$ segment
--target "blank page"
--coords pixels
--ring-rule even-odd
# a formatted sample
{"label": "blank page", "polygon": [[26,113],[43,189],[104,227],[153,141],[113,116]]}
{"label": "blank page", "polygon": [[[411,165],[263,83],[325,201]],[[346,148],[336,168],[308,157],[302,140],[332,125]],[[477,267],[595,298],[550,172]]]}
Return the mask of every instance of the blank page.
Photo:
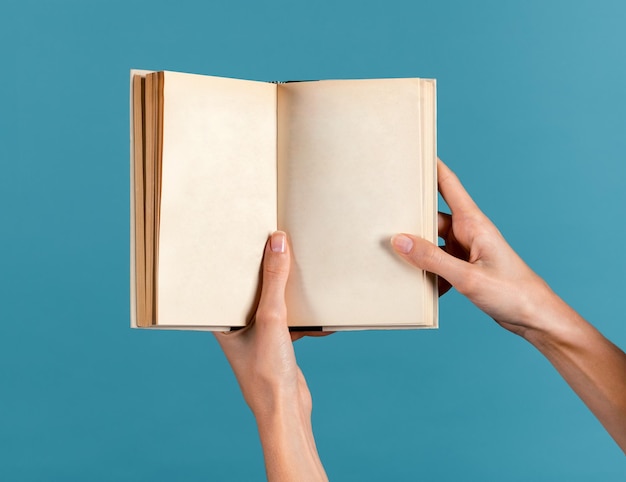
{"label": "blank page", "polygon": [[276,227],[276,86],[268,83],[166,72],[164,86],[164,124],[160,234],[158,258],[157,325],[194,326],[242,326],[250,317],[256,301],[263,247],[268,236]]}
{"label": "blank page", "polygon": [[278,227],[290,234],[294,258],[287,294],[289,321],[292,326],[363,327],[370,325],[422,325],[433,326],[433,280],[420,271],[407,265],[391,251],[389,240],[394,233],[407,232],[432,238],[433,206],[427,206],[427,220],[424,214],[425,197],[434,197],[433,176],[425,183],[423,162],[434,164],[434,144],[430,159],[423,160],[421,125],[424,118],[434,127],[434,99],[426,104],[427,112],[422,112],[422,82],[433,82],[416,79],[382,79],[372,80],[302,82],[279,85],[278,94]]}

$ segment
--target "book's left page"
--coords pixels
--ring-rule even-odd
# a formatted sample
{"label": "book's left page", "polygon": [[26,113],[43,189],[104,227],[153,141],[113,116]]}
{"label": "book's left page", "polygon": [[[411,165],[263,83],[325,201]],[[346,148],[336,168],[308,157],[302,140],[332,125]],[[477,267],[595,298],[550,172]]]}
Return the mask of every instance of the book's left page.
{"label": "book's left page", "polygon": [[161,157],[157,197],[159,202],[154,264],[155,326],[179,328],[244,326],[251,317],[258,297],[259,276],[264,244],[268,236],[276,227],[276,85],[269,83],[169,72],[163,73]]}

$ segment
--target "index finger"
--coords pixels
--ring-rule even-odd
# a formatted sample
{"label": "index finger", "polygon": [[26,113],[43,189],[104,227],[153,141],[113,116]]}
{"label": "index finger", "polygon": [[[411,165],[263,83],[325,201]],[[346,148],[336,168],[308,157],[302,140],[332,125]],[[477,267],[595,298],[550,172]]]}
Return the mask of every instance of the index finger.
{"label": "index finger", "polygon": [[453,213],[460,211],[466,212],[479,211],[478,207],[471,197],[467,192],[454,172],[449,168],[438,158],[437,170],[439,191],[450,208]]}

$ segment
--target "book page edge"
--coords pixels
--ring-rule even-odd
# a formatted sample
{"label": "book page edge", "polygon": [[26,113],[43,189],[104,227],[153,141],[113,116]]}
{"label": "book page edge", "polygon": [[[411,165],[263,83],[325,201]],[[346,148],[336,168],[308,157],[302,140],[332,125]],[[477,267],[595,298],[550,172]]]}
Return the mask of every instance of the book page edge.
{"label": "book page edge", "polygon": [[130,328],[138,328],[137,323],[136,275],[135,265],[136,261],[135,250],[135,221],[134,170],[134,130],[133,121],[134,117],[133,96],[133,79],[136,74],[142,76],[155,71],[138,69],[130,69],[129,107],[130,143],[130,237]]}
{"label": "book page edge", "polygon": [[[431,180],[428,185],[423,185],[425,211],[423,217],[428,224],[424,226],[426,236],[433,244],[438,245],[438,189],[437,166],[438,161],[437,150],[437,98],[436,79],[422,79],[421,86],[424,93],[422,109],[423,120],[422,125],[426,127],[421,133],[423,141],[423,167],[424,179]],[[426,288],[426,298],[431,298],[427,305],[425,320],[430,320],[432,328],[438,329],[439,325],[439,314],[438,303],[439,297],[437,276],[431,273],[424,272],[424,280]],[[431,217],[428,223],[429,212]],[[427,128],[432,125],[432,129]]]}
{"label": "book page edge", "polygon": [[[395,331],[400,330],[430,330],[438,328],[432,325],[379,325],[373,326],[357,325],[343,326],[325,326],[321,327],[321,331],[325,332],[346,331],[365,331],[374,330],[378,331],[385,330],[391,330]],[[235,328],[244,328],[241,326],[211,326],[189,325],[154,325],[142,328],[153,330],[166,330],[189,331],[224,332],[228,332]],[[312,331],[320,331],[318,328]]]}

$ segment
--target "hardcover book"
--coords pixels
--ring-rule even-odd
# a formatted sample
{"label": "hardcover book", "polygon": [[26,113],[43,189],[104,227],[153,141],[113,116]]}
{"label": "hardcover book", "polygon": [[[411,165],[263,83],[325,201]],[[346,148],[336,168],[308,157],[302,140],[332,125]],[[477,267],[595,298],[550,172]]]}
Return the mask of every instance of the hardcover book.
{"label": "hardcover book", "polygon": [[407,265],[392,252],[389,241],[394,233],[407,232],[437,242],[436,121],[435,80],[412,78],[264,82],[163,71],[155,72],[132,70],[131,75],[131,327],[210,330],[226,330],[247,325],[252,319],[260,291],[262,258],[268,234],[278,229],[287,232],[292,248],[292,267],[286,293],[289,326],[298,329],[347,330],[354,329],[437,328],[437,297],[436,277]]}

